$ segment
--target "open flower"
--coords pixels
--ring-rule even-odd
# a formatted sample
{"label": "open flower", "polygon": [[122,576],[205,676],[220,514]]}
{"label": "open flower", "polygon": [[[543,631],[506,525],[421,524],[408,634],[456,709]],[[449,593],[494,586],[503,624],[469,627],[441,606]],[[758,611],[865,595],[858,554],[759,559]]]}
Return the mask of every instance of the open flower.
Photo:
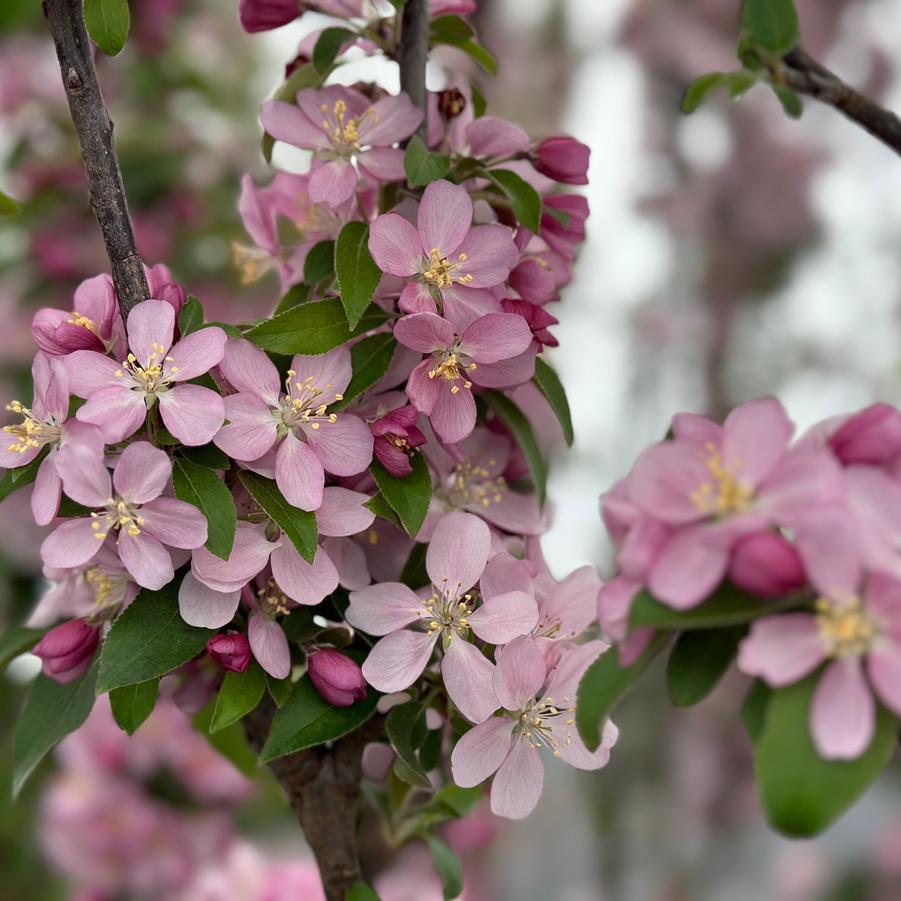
{"label": "open flower", "polygon": [[444,516],[435,529],[426,554],[426,569],[432,584],[420,596],[402,583],[381,583],[351,592],[346,619],[355,627],[372,635],[385,636],[374,646],[363,665],[363,673],[369,683],[384,693],[407,689],[425,669],[440,638],[443,652],[441,674],[449,696],[467,718],[479,723],[498,707],[489,683],[493,667],[481,651],[467,640],[469,632],[491,644],[503,644],[530,631],[539,620],[535,599],[519,590],[488,596],[471,591],[485,570],[491,547],[491,535],[486,524],[471,514],[454,512]]}
{"label": "open flower", "polygon": [[511,642],[498,652],[493,681],[494,691],[504,710],[501,716],[488,719],[471,729],[455,745],[451,760],[454,783],[462,787],[473,787],[494,774],[491,790],[491,809],[494,814],[514,819],[527,817],[537,804],[543,787],[544,767],[539,751],[547,750],[576,768],[593,771],[606,765],[619,733],[616,727],[607,720],[601,744],[594,752],[589,752],[581,740],[575,727],[576,690],[585,671],[606,647],[602,642],[594,641],[571,648],[549,673],[543,653],[533,639],[523,636]]}
{"label": "open flower", "polygon": [[399,181],[405,177],[403,163],[404,151],[391,145],[410,136],[421,123],[423,114],[405,93],[385,97],[374,103],[362,93],[351,88],[335,85],[319,89],[305,89],[297,93],[297,105],[279,101],[268,101],[262,105],[261,120],[264,128],[273,138],[314,152],[314,165],[310,175],[309,196],[312,203],[326,203],[334,210],[350,199],[356,189],[359,176],[354,164],[365,174],[377,181]]}
{"label": "open flower", "polygon": [[365,423],[353,414],[329,412],[329,407],[341,399],[352,375],[350,351],[344,346],[317,356],[294,356],[285,382],[286,392],[282,393],[278,371],[262,350],[244,340],[233,340],[228,343],[221,371],[238,393],[225,397],[226,423],[214,438],[215,444],[237,461],[256,462],[275,448],[275,479],[280,491],[291,504],[307,511],[316,510],[322,503],[325,472],[340,476],[356,475],[366,469],[372,459],[374,438]]}
{"label": "open flower", "polygon": [[491,313],[476,320],[458,335],[449,321],[432,313],[425,312],[402,317],[395,325],[395,336],[402,345],[428,355],[412,372],[407,383],[407,392],[414,406],[428,416],[439,437],[446,443],[455,443],[467,437],[475,426],[476,408],[471,389],[474,384],[487,387],[509,387],[528,381],[534,369],[534,352],[531,331],[522,316],[505,313]]}
{"label": "open flower", "polygon": [[459,330],[465,328],[476,316],[500,310],[498,301],[487,289],[503,283],[519,257],[510,228],[496,224],[472,227],[473,205],[467,190],[444,179],[431,183],[425,190],[419,206],[416,228],[396,212],[381,215],[372,223],[368,247],[381,271],[409,280],[400,296],[400,308],[407,312],[443,312]]}
{"label": "open flower", "polygon": [[207,522],[202,513],[190,504],[162,495],[170,480],[172,465],[166,453],[145,442],[136,442],[125,449],[117,460],[112,480],[104,463],[81,445],[70,445],[60,452],[57,465],[66,494],[77,502],[94,509],[90,516],[70,519],[58,526],[43,542],[41,552],[45,565],[60,569],[79,567],[94,559],[105,542],[115,534],[118,556],[136,583],[156,591],[173,579],[174,571],[171,556],[166,546],[185,549],[199,548],[207,539]]}
{"label": "open flower", "polygon": [[183,444],[193,446],[208,443],[224,421],[224,409],[221,395],[205,387],[186,383],[206,373],[222,359],[227,335],[218,327],[203,328],[184,337],[173,346],[175,311],[171,303],[161,300],[147,300],[135,306],[128,317],[127,326],[130,350],[121,365],[103,354],[88,350],[76,351],[65,358],[71,391],[88,401],[77,411],[78,420],[98,425],[107,443],[117,443],[135,432],[144,422],[150,409],[158,402],[163,424]]}

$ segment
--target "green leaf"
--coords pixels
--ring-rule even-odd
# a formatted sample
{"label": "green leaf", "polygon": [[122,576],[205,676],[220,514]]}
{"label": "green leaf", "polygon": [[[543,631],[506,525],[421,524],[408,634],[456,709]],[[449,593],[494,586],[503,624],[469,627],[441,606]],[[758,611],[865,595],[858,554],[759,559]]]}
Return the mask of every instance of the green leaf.
{"label": "green leaf", "polygon": [[464,52],[480,66],[484,71],[493,76],[497,74],[497,62],[493,55],[483,46],[474,40],[469,40],[456,44],[452,44]]}
{"label": "green leaf", "polygon": [[400,581],[412,589],[416,590],[431,583],[425,568],[425,561],[428,547],[427,543],[415,543],[401,572]]}
{"label": "green leaf", "polygon": [[128,0],[84,0],[84,21],[91,38],[100,50],[108,56],[116,56],[122,49],[127,39],[130,27],[130,12]]}
{"label": "green leaf", "polygon": [[803,104],[801,98],[791,89],[783,85],[774,84],[772,87],[783,108],[784,112],[790,117],[794,119],[800,118],[803,113]]}
{"label": "green leaf", "polygon": [[87,719],[94,705],[97,674],[96,660],[81,679],[62,685],[40,673],[33,684],[23,711],[16,726],[13,744],[13,797],[17,796],[30,775],[46,754],[66,736],[80,727]]}
{"label": "green leaf", "polygon": [[313,563],[317,551],[318,531],[315,513],[304,511],[291,505],[283,496],[274,481],[243,469],[239,474],[239,479],[253,498],[273,521],[290,539],[300,555],[309,563]]}
{"label": "green leaf", "polygon": [[18,214],[22,211],[22,207],[20,203],[5,193],[0,190],[0,216],[10,216]]}
{"label": "green leaf", "polygon": [[474,117],[479,118],[485,114],[487,107],[487,101],[482,91],[479,86],[475,81],[471,81],[470,86]]}
{"label": "green leaf", "polygon": [[678,638],[669,658],[666,671],[669,690],[673,703],[677,706],[692,706],[708,696],[728,668],[737,653],[739,643],[748,631],[746,627],[739,626],[720,630],[701,630],[682,633]]}
{"label": "green leaf", "polygon": [[114,689],[109,692],[109,698],[114,718],[117,724],[129,735],[133,735],[152,713],[157,701],[159,686],[159,679],[155,678],[143,682]]}
{"label": "green leaf", "polygon": [[731,98],[736,99],[742,96],[758,83],[758,78],[755,73],[745,70],[737,70],[729,73],[725,75],[725,83]]}
{"label": "green leaf", "polygon": [[159,591],[141,590],[135,599],[115,620],[102,645],[97,688],[99,693],[161,677],[199,654],[216,631],[191,626],[184,622],[179,611],[177,582],[171,582]]}
{"label": "green leaf", "polygon": [[[414,736],[417,726],[424,722],[425,711],[419,703],[409,702],[402,705],[392,708],[386,719],[385,728],[387,736],[398,755],[395,764],[395,772],[398,777],[412,785],[431,789],[431,783],[426,772],[422,767],[417,757]],[[397,764],[403,764],[399,768]]]}
{"label": "green leaf", "polygon": [[182,337],[194,332],[203,327],[204,321],[204,311],[202,305],[198,299],[193,295],[188,297],[181,309],[178,316],[178,324],[180,333]]}
{"label": "green leaf", "polygon": [[432,182],[446,177],[450,170],[451,161],[449,156],[431,152],[417,134],[410,139],[405,152],[404,161],[404,167],[408,183],[413,188],[424,187]]}
{"label": "green leaf", "polygon": [[228,760],[248,779],[253,779],[258,773],[258,761],[248,742],[243,726],[236,722],[215,732],[209,731],[217,699],[212,699],[203,710],[193,718],[194,728],[203,735],[212,747]]}
{"label": "green leaf", "polygon": [[518,444],[524,456],[530,472],[540,504],[543,505],[546,496],[547,468],[530,423],[518,406],[500,391],[491,390],[484,393],[483,397],[494,412],[511,433]]}
{"label": "green leaf", "polygon": [[764,810],[774,828],[791,836],[805,837],[818,834],[849,808],[890,762],[897,740],[898,718],[879,705],[873,740],[865,752],[854,761],[825,760],[818,755],[812,741],[809,722],[812,697],[820,674],[816,673],[793,685],[772,691],[766,708],[763,729],[755,746],[755,772]]}
{"label": "green leaf", "polygon": [[629,625],[634,628],[648,626],[656,629],[681,631],[695,629],[712,629],[746,623],[762,616],[780,612],[790,607],[797,607],[800,601],[791,598],[778,602],[769,601],[741,590],[728,583],[723,583],[706,601],[695,607],[685,610],[676,610],[656,600],[646,591],[640,592],[633,600],[629,615]]}
{"label": "green leaf", "polygon": [[210,552],[223,559],[228,559],[232,549],[236,530],[237,513],[233,497],[230,490],[214,471],[176,456],[173,460],[173,485],[177,498],[194,506],[204,514],[208,523],[208,537],[205,545]]}
{"label": "green leaf", "polygon": [[381,492],[377,492],[363,505],[369,509],[378,517],[384,519],[400,530],[404,528],[397,514],[391,507]]}
{"label": "green leaf", "polygon": [[473,59],[486,71],[493,75],[497,74],[497,66],[494,57],[475,40],[475,33],[471,25],[459,16],[455,15],[444,15],[433,20],[430,29],[430,41],[432,45],[444,44],[456,47],[466,53]]}
{"label": "green leaf", "polygon": [[4,500],[15,491],[34,482],[39,468],[44,457],[43,453],[27,465],[6,470],[0,480],[0,501]]}
{"label": "green leaf", "polygon": [[768,701],[772,690],[760,679],[756,679],[752,684],[746,696],[741,709],[741,718],[751,740],[752,744],[757,742],[763,729]]}
{"label": "green leaf", "polygon": [[331,71],[336,57],[342,46],[348,41],[357,37],[356,32],[343,27],[331,27],[323,30],[320,34],[313,51],[312,61],[314,66],[319,73],[326,75]]}
{"label": "green leaf", "polygon": [[510,201],[513,213],[522,225],[537,234],[539,233],[542,208],[541,198],[537,191],[520,176],[511,170],[503,169],[491,169],[488,173],[490,179],[500,188]]}
{"label": "green leaf", "polygon": [[201,446],[193,447],[182,447],[178,450],[180,455],[193,464],[210,469],[221,471],[227,470],[231,466],[228,456],[212,443]]}
{"label": "green leaf", "polygon": [[49,628],[37,629],[26,627],[17,627],[0,637],[0,671],[3,671],[10,662],[17,657],[31,650],[49,630]]}
{"label": "green leaf", "polygon": [[783,55],[799,42],[799,21],[793,0],[744,0],[742,15],[742,23],[749,37],[756,45],[773,54]]}
{"label": "green leaf", "polygon": [[227,672],[217,696],[209,727],[210,732],[217,732],[238,721],[257,706],[266,689],[266,677],[264,672],[256,661],[252,661],[244,673]]}
{"label": "green leaf", "polygon": [[442,879],[444,885],[443,892],[445,899],[454,899],[459,897],[463,890],[463,878],[462,867],[459,857],[443,840],[434,835],[426,835],[425,839],[429,846],[437,870]]}
{"label": "green leaf", "polygon": [[[273,314],[275,316],[294,308],[311,300],[312,294],[312,287],[307,284],[294,284],[282,297]],[[264,319],[259,322],[268,321]]]}
{"label": "green leaf", "polygon": [[411,459],[412,472],[404,477],[397,477],[388,472],[379,461],[374,459],[370,466],[370,471],[374,478],[384,499],[397,514],[404,528],[410,536],[415,536],[421,527],[427,513],[432,494],[432,482],[430,470],[424,456],[416,452]]}
{"label": "green leaf", "polygon": [[[357,882],[348,889],[345,896],[345,901],[380,901],[379,897],[375,891],[365,884],[361,882]],[[390,0],[399,10],[398,3],[403,4],[404,0]]]}
{"label": "green leaf", "polygon": [[725,84],[726,73],[714,72],[700,76],[689,85],[684,94],[681,104],[682,113],[690,114],[697,110],[711,94]]}
{"label": "green leaf", "polygon": [[[275,678],[266,673],[266,681],[268,690],[270,695],[278,707],[282,707],[292,695],[294,688],[294,684],[289,677],[281,680]],[[290,622],[292,618],[290,615],[286,621]]]}
{"label": "green leaf", "polygon": [[603,724],[609,717],[612,711],[644,672],[652,659],[663,647],[667,640],[666,635],[656,635],[641,656],[631,665],[625,668],[620,665],[618,647],[613,647],[601,654],[585,673],[578,688],[576,722],[579,733],[589,750],[595,750],[600,744]]}
{"label": "green leaf", "polygon": [[341,299],[350,329],[354,329],[367,309],[380,281],[382,274],[372,257],[368,248],[369,232],[368,224],[358,221],[350,221],[342,228],[335,246],[335,267]]}
{"label": "green leaf", "polygon": [[336,297],[324,300],[302,304],[279,314],[249,330],[244,336],[264,349],[272,352],[286,355],[301,354],[322,354],[345,343],[351,338],[375,329],[387,320],[387,314],[377,306],[371,304],[358,320],[354,328],[350,329],[342,301]]}
{"label": "green leaf", "polygon": [[305,258],[303,274],[304,282],[307,286],[316,285],[335,273],[335,240],[325,240],[319,242],[312,247]]}
{"label": "green leaf", "polygon": [[379,694],[370,687],[366,698],[349,707],[335,707],[319,695],[306,674],[298,682],[292,695],[275,715],[270,734],[260,754],[260,762],[267,762],[287,754],[337,739],[359,727],[374,714]]}
{"label": "green leaf", "polygon": [[388,370],[399,345],[390,332],[383,332],[364,338],[351,347],[352,378],[344,392],[342,400],[330,405],[330,411],[336,412],[346,407],[351,401],[370,388],[383,377]]}
{"label": "green leaf", "polygon": [[[294,70],[282,85],[276,91],[270,99],[295,104],[297,93],[301,90],[313,87],[321,87],[326,76],[319,72],[313,63],[309,63]],[[267,132],[262,140],[262,153],[267,162],[270,162],[275,141]]]}
{"label": "green leaf", "polygon": [[571,446],[574,439],[573,427],[569,403],[564,389],[557,374],[540,355],[535,362],[534,382],[546,399],[559,422],[567,445]]}

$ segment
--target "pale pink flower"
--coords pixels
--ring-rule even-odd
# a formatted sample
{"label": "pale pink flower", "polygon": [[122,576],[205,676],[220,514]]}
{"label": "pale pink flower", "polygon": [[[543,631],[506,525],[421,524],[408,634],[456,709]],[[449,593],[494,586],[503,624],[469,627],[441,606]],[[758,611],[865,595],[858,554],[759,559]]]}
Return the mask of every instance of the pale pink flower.
{"label": "pale pink flower", "polygon": [[185,445],[201,445],[209,442],[224,420],[223,400],[217,392],[188,382],[206,373],[222,359],[227,335],[218,327],[203,328],[184,337],[173,346],[175,312],[172,304],[162,300],[148,300],[137,305],[129,314],[127,326],[130,351],[121,364],[98,352],[86,350],[71,353],[65,359],[72,392],[88,401],[78,410],[77,419],[98,426],[108,443],[117,443],[135,432],[144,422],[151,407],[157,402],[164,426]]}
{"label": "pale pink flower", "polygon": [[548,750],[574,767],[585,770],[599,769],[609,761],[610,751],[618,736],[617,728],[607,720],[601,744],[594,752],[587,751],[575,727],[575,704],[578,685],[585,671],[606,648],[604,642],[596,641],[572,647],[552,670],[548,671],[544,656],[534,639],[524,636],[515,639],[499,651],[493,679],[494,691],[503,709],[503,715],[490,718],[475,726],[458,741],[452,753],[451,763],[454,782],[461,787],[473,787],[494,775],[491,791],[491,811],[497,815],[517,819],[527,817],[536,806],[543,787],[544,767],[539,751]]}
{"label": "pale pink flower", "polygon": [[117,460],[112,480],[103,461],[81,445],[69,445],[60,452],[57,465],[66,494],[78,503],[94,509],[92,516],[67,519],[43,541],[41,552],[45,565],[63,569],[83,566],[96,557],[104,542],[115,534],[118,556],[136,583],[148,589],[157,590],[173,579],[174,571],[168,547],[188,549],[200,547],[207,539],[207,520],[193,505],[162,495],[170,480],[173,465],[165,452],[145,442],[136,442],[125,449]]}
{"label": "pale pink flower", "polygon": [[470,630],[483,641],[501,645],[533,629],[539,617],[534,597],[516,590],[493,595],[482,590],[480,606],[471,591],[484,572],[491,550],[491,535],[486,524],[471,514],[455,512],[445,515],[435,529],[427,550],[426,569],[432,584],[419,595],[401,583],[384,582],[351,592],[346,618],[351,625],[371,635],[385,636],[374,646],[363,665],[363,673],[369,683],[384,693],[404,690],[413,684],[428,664],[440,638],[443,652],[441,672],[448,695],[466,717],[478,723],[495,711],[497,704],[489,683],[494,666],[475,645],[466,640]]}
{"label": "pale pink flower", "polygon": [[404,151],[391,145],[410,136],[422,121],[422,113],[405,93],[386,96],[374,103],[359,91],[338,85],[298,91],[296,105],[279,101],[268,101],[262,105],[261,120],[264,128],[273,138],[314,152],[314,164],[310,174],[309,196],[312,203],[325,203],[335,210],[349,200],[356,190],[360,172],[378,182],[403,180],[405,176],[403,164]]}
{"label": "pale pink flower", "polygon": [[350,351],[342,346],[319,356],[294,356],[286,381],[287,393],[282,393],[278,371],[262,350],[244,339],[229,340],[220,370],[237,392],[225,398],[226,423],[215,436],[214,443],[235,460],[253,463],[275,449],[275,479],[280,491],[291,504],[307,511],[317,510],[322,503],[325,472],[340,476],[356,475],[366,469],[372,459],[374,439],[365,423],[356,416],[346,413],[329,413],[328,408],[342,397],[352,375]]}
{"label": "pale pink flower", "polygon": [[427,186],[420,202],[416,228],[394,211],[378,217],[370,228],[369,249],[381,271],[408,280],[399,299],[400,309],[409,312],[443,312],[457,329],[463,329],[479,315],[499,311],[498,300],[486,289],[503,284],[519,257],[510,228],[497,224],[472,226],[473,208],[471,197],[463,187],[439,179]]}
{"label": "pale pink flower", "polygon": [[535,354],[528,325],[521,316],[507,313],[492,313],[477,319],[458,335],[449,320],[428,312],[403,316],[395,325],[395,337],[403,345],[428,356],[411,372],[407,385],[407,392],[414,406],[427,416],[441,440],[450,444],[463,440],[473,431],[476,418],[476,408],[472,390],[473,384],[489,388],[510,387],[526,382],[533,375]]}

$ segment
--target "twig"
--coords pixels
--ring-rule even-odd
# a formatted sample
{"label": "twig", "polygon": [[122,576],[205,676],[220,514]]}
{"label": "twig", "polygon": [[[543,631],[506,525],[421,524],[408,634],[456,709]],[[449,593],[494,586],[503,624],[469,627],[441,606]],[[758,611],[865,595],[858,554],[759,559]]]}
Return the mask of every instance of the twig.
{"label": "twig", "polygon": [[866,96],[850,86],[828,69],[809,56],[802,48],[796,47],[784,56],[781,77],[782,82],[797,93],[813,97],[835,108],[901,155],[901,118],[892,112],[883,108]]}
{"label": "twig", "polygon": [[137,250],[113,138],[113,126],[104,103],[96,76],[92,48],[83,20],[83,0],[44,0],[43,7],[55,45],[70,112],[77,133],[89,184],[91,205],[102,232],[123,319],[135,305],[149,297],[149,290],[142,263]]}
{"label": "twig", "polygon": [[427,137],[427,124],[428,112],[427,108],[426,67],[428,55],[430,14],[428,0],[407,0],[403,10],[398,58],[401,89],[409,95],[414,104],[424,111],[423,121],[417,133],[424,142]]}

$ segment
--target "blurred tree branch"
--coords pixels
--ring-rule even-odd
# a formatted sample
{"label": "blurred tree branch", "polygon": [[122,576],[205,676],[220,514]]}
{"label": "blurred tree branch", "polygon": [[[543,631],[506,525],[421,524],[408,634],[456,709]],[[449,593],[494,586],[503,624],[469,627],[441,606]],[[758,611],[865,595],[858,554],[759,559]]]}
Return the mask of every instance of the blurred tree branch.
{"label": "blurred tree branch", "polygon": [[93,57],[93,48],[86,30],[83,17],[83,0],[44,0],[43,9],[55,46],[70,112],[78,137],[89,185],[91,205],[103,235],[122,314],[124,320],[135,305],[149,297],[149,289],[134,237],[113,137],[113,127],[98,84]]}
{"label": "blurred tree branch", "polygon": [[423,121],[417,133],[424,142],[427,138],[427,105],[426,72],[429,44],[429,29],[430,17],[428,0],[407,0],[404,6],[401,23],[400,43],[398,49],[398,61],[400,69],[400,88],[409,95],[414,104],[424,111]]}

